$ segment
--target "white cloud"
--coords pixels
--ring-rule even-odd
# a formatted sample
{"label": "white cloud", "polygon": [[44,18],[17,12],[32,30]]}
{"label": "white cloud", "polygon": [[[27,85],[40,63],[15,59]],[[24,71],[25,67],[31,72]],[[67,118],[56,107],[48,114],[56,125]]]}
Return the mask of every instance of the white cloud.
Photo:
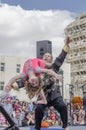
{"label": "white cloud", "polygon": [[72,13],[67,11],[55,10],[42,11],[38,10],[25,10],[23,9],[19,6],[10,6],[6,4],[5,4],[0,7],[0,54],[7,55],[28,57],[35,57],[36,55],[36,41],[44,40],[48,40],[52,41],[53,53],[54,56],[57,56],[60,52],[64,44],[64,30],[67,25],[71,22],[73,21]]}

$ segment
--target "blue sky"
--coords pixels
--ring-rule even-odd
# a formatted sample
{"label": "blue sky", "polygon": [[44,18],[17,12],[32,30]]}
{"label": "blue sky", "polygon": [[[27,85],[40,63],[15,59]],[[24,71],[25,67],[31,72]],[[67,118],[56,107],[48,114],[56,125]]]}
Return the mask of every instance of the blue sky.
{"label": "blue sky", "polygon": [[63,10],[68,10],[72,12],[79,13],[77,14],[82,13],[86,11],[86,0],[1,0],[3,4],[4,3],[7,3],[11,5],[20,5],[22,8],[32,10],[32,9],[41,10],[58,9]]}
{"label": "blue sky", "polygon": [[0,51],[0,55],[7,55],[23,57],[35,57],[36,55],[36,42],[42,40],[48,40],[52,42],[52,50],[53,56],[55,56],[59,55],[60,52],[64,45],[65,37],[65,31],[64,31],[67,25],[74,21],[78,15],[84,12],[86,12],[86,0],[1,0],[2,4],[0,7],[0,47],[2,48]]}

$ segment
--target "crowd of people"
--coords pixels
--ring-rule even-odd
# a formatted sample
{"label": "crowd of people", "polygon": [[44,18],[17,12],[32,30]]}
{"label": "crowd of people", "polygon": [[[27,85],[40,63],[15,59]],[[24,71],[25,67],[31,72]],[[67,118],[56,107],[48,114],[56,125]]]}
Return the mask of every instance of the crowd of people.
{"label": "crowd of people", "polygon": [[[14,100],[13,99],[11,96],[9,97],[5,100],[0,99],[0,102],[5,109],[9,114],[12,119],[16,124],[17,126],[21,127],[21,126],[23,127],[28,126],[35,125],[35,106],[34,104],[23,101],[19,101],[18,99]],[[70,104],[67,105],[68,109],[68,125],[83,125],[85,124],[84,119],[86,115],[85,110],[81,109],[81,108],[77,110],[70,109]],[[44,112],[44,116],[42,120],[42,122],[46,122],[50,125],[48,126],[62,126],[62,123],[60,115],[54,108],[55,107],[48,107],[50,108],[46,108]],[[7,127],[5,126],[9,126],[9,124],[1,112],[0,113],[0,126]]]}
{"label": "crowd of people", "polygon": [[82,105],[82,108],[79,106],[75,109],[74,110],[72,106],[70,106],[69,102],[67,106],[68,114],[68,124],[71,125],[86,125],[86,111],[84,107]]}

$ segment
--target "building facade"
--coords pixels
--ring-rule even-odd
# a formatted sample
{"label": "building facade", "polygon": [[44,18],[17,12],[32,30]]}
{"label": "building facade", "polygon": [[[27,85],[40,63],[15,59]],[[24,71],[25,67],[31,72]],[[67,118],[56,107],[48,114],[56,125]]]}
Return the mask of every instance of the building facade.
{"label": "building facade", "polygon": [[36,49],[37,51],[36,50],[37,54],[36,53],[37,58],[38,58],[42,59],[44,54],[48,52],[48,53],[52,54],[52,42],[48,40],[44,40],[40,41],[37,41]]}
{"label": "building facade", "polygon": [[77,95],[75,96],[79,95],[79,96],[83,94],[82,90],[82,86],[86,84],[86,13],[82,13],[84,14],[79,15],[74,22],[73,22],[67,26],[65,30],[65,34],[69,36],[71,40],[70,47],[70,51],[68,55],[67,56],[67,62],[71,64],[71,85],[74,86],[74,95]]}
{"label": "building facade", "polygon": [[[5,85],[6,84],[8,83],[11,78],[19,74],[19,72],[20,74],[25,60],[27,59],[23,58],[22,58],[10,56],[0,56],[0,94],[2,92]],[[19,92],[15,91],[11,91],[11,95],[15,95],[13,96],[17,95],[17,92],[20,98],[21,96],[19,94]]]}

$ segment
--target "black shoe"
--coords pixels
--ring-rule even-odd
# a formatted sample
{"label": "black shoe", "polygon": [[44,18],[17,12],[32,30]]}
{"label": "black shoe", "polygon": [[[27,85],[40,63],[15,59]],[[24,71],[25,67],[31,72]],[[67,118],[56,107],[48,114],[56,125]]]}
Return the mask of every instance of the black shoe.
{"label": "black shoe", "polygon": [[5,130],[20,130],[15,124],[14,126],[10,126],[4,129]]}

